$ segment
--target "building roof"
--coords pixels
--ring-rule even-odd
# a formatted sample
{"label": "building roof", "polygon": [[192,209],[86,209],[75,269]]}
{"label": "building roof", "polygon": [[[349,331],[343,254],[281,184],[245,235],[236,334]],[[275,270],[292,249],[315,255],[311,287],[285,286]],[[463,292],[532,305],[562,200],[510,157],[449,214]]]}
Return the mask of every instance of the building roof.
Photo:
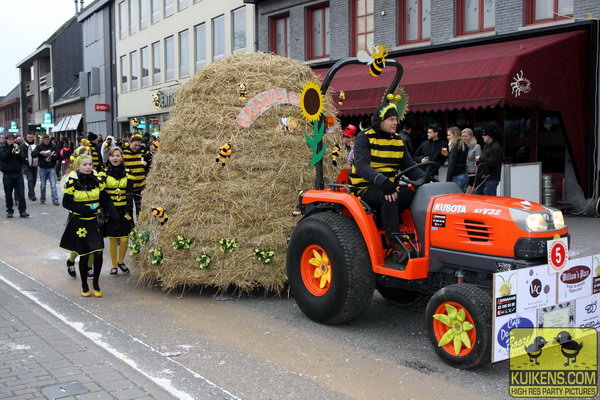
{"label": "building roof", "polygon": [[81,99],[80,90],[79,77],[77,77],[72,84],[66,91],[66,92],[59,97],[56,101],[52,103],[53,107],[70,103]]}
{"label": "building roof", "polygon": [[0,97],[0,106],[12,101],[20,99],[20,86],[18,83],[6,96]]}
{"label": "building roof", "polygon": [[42,56],[50,56],[50,49],[51,45],[57,37],[61,35],[71,24],[77,22],[77,16],[73,16],[68,20],[52,34],[52,35],[36,48],[36,50],[16,65],[17,68],[27,68],[31,66],[33,60]]}
{"label": "building roof", "polygon": [[96,0],[91,3],[81,11],[79,15],[77,17],[77,21],[81,23],[82,22],[88,18],[97,11],[101,9],[105,6],[110,4],[112,0]]}

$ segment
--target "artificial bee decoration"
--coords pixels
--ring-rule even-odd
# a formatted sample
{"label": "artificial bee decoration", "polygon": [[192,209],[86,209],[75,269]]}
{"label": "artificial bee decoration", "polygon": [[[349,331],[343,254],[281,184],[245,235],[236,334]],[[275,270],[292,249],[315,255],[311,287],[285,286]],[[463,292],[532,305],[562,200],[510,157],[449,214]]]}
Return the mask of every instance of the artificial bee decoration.
{"label": "artificial bee decoration", "polygon": [[160,110],[161,96],[160,92],[155,92],[157,93],[152,93],[152,100],[153,106],[155,110]]}
{"label": "artificial bee decoration", "polygon": [[339,152],[341,148],[339,144],[337,143],[336,142],[333,146],[331,155],[332,159],[332,162],[333,166],[337,166],[337,160],[339,156]]}
{"label": "artificial bee decoration", "polygon": [[340,91],[338,97],[338,105],[342,105],[344,100],[346,99],[344,91]]}
{"label": "artificial bee decoration", "polygon": [[138,118],[132,118],[130,121],[131,126],[133,127],[137,127],[139,125],[139,121]]}
{"label": "artificial bee decoration", "polygon": [[233,149],[231,143],[226,143],[226,144],[222,146],[219,148],[219,152],[216,158],[216,162],[218,163],[220,162],[222,166],[226,166],[225,165],[229,159],[233,151]]}
{"label": "artificial bee decoration", "polygon": [[151,209],[151,214],[156,217],[159,221],[161,225],[163,225],[167,222],[169,217],[163,207],[156,207]]}
{"label": "artificial bee decoration", "polygon": [[357,55],[358,60],[365,63],[369,64],[369,72],[372,76],[377,77],[381,74],[385,65],[386,58],[388,54],[389,46],[377,45],[373,45],[371,48],[371,54],[368,54],[365,50],[360,50]]}
{"label": "artificial bee decoration", "polygon": [[238,92],[239,100],[241,101],[245,101],[248,99],[246,98],[247,92],[247,88],[245,83],[239,83],[238,86]]}

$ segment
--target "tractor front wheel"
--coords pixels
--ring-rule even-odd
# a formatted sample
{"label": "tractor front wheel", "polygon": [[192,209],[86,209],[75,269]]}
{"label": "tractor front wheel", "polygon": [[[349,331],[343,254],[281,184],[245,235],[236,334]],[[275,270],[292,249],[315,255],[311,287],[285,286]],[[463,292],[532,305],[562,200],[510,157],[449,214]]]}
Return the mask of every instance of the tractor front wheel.
{"label": "tractor front wheel", "polygon": [[327,324],[340,324],[353,320],[366,311],[372,299],[375,283],[375,276],[372,272],[369,255],[361,233],[354,221],[335,212],[326,211],[306,217],[298,223],[290,239],[287,255],[287,274],[293,297],[300,308],[311,320]]}
{"label": "tractor front wheel", "polygon": [[426,323],[429,337],[439,356],[450,364],[462,369],[468,369],[484,365],[490,362],[491,358],[492,315],[491,306],[491,293],[477,286],[469,284],[454,284],[443,288],[433,295],[426,308]]}

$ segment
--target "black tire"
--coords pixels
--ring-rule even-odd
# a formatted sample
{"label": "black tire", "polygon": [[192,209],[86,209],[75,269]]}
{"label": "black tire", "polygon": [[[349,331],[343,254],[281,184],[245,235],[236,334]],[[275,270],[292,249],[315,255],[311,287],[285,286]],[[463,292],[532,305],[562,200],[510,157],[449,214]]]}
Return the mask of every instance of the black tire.
{"label": "black tire", "polygon": [[410,291],[399,288],[393,287],[388,287],[378,286],[377,289],[380,294],[385,300],[401,306],[411,306],[417,304],[420,300],[424,298],[424,295],[418,292]]}
{"label": "black tire", "polygon": [[[292,294],[300,309],[312,320],[326,324],[341,324],[351,321],[366,311],[372,299],[375,285],[375,276],[372,271],[369,254],[360,231],[354,221],[335,212],[326,211],[309,216],[300,221],[294,230],[289,242],[287,254],[287,274]],[[320,245],[330,258],[332,275],[329,290],[322,296],[313,295],[306,287],[301,276],[301,258],[304,251],[310,245]]]}
{"label": "black tire", "polygon": [[[440,357],[450,364],[458,368],[467,369],[478,367],[489,363],[491,359],[492,313],[492,303],[491,292],[470,284],[454,284],[443,288],[433,295],[426,308],[426,325],[431,343]],[[463,356],[457,356],[438,346],[438,342],[433,327],[434,320],[433,316],[438,307],[445,302],[456,302],[466,309],[473,319],[474,327],[476,331],[476,339],[471,351]]]}

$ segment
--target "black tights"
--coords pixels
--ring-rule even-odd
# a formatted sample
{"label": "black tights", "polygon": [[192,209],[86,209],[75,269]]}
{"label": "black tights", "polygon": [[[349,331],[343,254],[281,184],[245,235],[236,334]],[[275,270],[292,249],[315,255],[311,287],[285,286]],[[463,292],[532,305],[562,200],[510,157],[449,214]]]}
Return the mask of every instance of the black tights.
{"label": "black tights", "polygon": [[89,288],[87,280],[88,262],[89,256],[93,257],[93,281],[92,281],[94,290],[98,291],[100,290],[99,283],[99,279],[103,261],[103,251],[98,251],[91,254],[80,256],[79,264],[79,268],[82,285],[82,292],[88,292]]}

